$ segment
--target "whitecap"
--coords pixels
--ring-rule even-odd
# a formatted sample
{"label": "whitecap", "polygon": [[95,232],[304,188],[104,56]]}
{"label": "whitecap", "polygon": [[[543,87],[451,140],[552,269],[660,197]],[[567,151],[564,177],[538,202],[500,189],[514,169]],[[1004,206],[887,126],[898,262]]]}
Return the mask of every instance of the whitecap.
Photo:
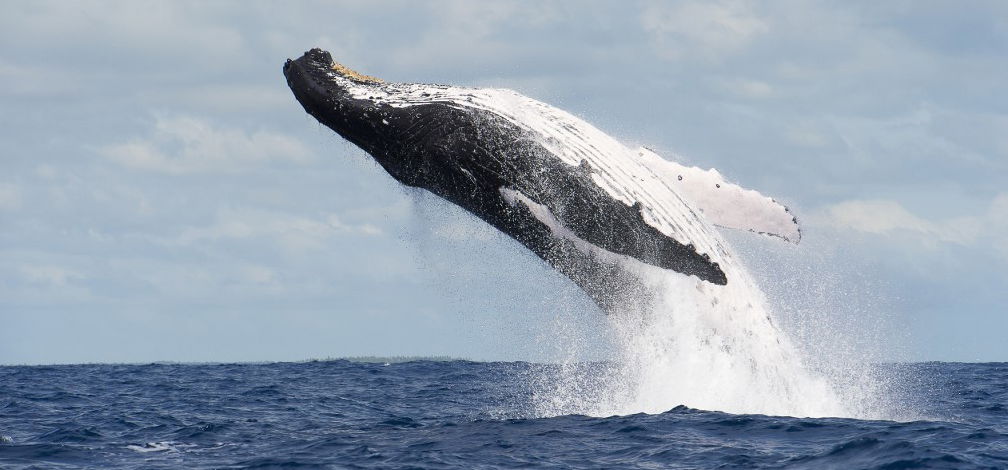
{"label": "whitecap", "polygon": [[143,453],[154,452],[158,452],[177,451],[177,449],[174,442],[167,441],[147,443],[141,445],[128,445],[126,448],[134,451]]}

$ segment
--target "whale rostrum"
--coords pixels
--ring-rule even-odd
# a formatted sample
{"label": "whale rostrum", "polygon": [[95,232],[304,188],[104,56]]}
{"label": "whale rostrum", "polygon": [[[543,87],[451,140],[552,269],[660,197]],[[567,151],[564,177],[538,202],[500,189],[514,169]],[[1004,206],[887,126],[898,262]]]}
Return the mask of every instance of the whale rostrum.
{"label": "whale rostrum", "polygon": [[328,52],[314,48],[295,60],[287,60],[282,70],[295,97],[309,114],[372,156],[393,178],[408,186],[422,188],[457,205],[510,236],[576,283],[605,310],[629,296],[646,295],[631,287],[638,270],[626,267],[641,263],[649,269],[671,270],[717,286],[730,283],[734,258],[712,225],[755,231],[796,242],[801,238],[796,220],[785,207],[760,194],[725,181],[717,171],[687,167],[665,159],[645,148],[631,149],[573,115],[510,90],[388,82],[356,72],[334,61]]}

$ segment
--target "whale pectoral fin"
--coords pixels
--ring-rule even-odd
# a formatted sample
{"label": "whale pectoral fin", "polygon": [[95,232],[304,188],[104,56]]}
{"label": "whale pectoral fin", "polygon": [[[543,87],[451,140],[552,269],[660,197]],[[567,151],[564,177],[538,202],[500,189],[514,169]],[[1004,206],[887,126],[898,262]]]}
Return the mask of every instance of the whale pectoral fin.
{"label": "whale pectoral fin", "polygon": [[776,237],[795,243],[800,241],[801,231],[796,218],[787,207],[754,190],[746,189],[726,181],[716,169],[705,170],[695,167],[689,167],[664,159],[649,149],[642,147],[636,152],[640,162],[681,196],[691,202],[715,225],[727,228],[745,230]]}
{"label": "whale pectoral fin", "polygon": [[502,186],[499,190],[504,200],[513,207],[523,207],[558,239],[567,240],[586,255],[607,259],[610,264],[616,265],[623,262],[620,257],[633,258],[640,262],[664,269],[668,269],[687,275],[694,275],[706,281],[720,285],[727,284],[727,277],[718,264],[710,259],[709,255],[698,253],[693,245],[684,245],[647,224],[641,215],[641,205],[627,206],[620,202],[607,197],[596,198],[580,198],[573,194],[564,200],[541,203],[517,190]]}

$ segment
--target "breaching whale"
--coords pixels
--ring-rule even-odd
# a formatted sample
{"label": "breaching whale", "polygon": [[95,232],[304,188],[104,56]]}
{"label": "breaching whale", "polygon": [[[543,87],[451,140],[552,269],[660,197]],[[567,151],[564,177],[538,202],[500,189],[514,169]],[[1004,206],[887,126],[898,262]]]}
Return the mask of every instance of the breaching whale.
{"label": "breaching whale", "polygon": [[579,285],[605,311],[625,296],[640,294],[627,291],[628,279],[638,274],[627,266],[643,264],[650,269],[671,270],[717,286],[732,282],[734,260],[713,225],[753,231],[796,242],[801,238],[797,222],[786,207],[763,195],[725,181],[717,171],[685,166],[662,158],[646,148],[630,149],[574,115],[509,90],[388,82],[356,72],[334,61],[327,51],[312,49],[296,60],[287,60],[282,69],[295,98],[313,117],[371,155],[393,178],[408,186],[422,188],[461,207],[510,236]]}

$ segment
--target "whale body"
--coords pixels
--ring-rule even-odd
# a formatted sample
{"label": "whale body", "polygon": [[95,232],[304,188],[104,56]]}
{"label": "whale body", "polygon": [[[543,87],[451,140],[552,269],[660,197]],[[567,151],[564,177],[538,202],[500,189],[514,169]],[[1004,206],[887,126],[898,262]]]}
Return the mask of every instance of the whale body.
{"label": "whale body", "polygon": [[732,282],[737,263],[714,226],[748,230],[797,242],[801,234],[796,220],[786,207],[763,195],[728,182],[715,170],[703,170],[666,160],[647,148],[631,149],[586,122],[566,112],[509,90],[388,82],[358,73],[334,61],[328,52],[313,48],[295,61],[288,59],[282,69],[295,98],[311,116],[372,156],[393,178],[408,186],[422,188],[461,207],[510,236],[576,283],[606,312],[628,297],[643,295],[632,287],[641,269],[673,271],[719,287]]}

